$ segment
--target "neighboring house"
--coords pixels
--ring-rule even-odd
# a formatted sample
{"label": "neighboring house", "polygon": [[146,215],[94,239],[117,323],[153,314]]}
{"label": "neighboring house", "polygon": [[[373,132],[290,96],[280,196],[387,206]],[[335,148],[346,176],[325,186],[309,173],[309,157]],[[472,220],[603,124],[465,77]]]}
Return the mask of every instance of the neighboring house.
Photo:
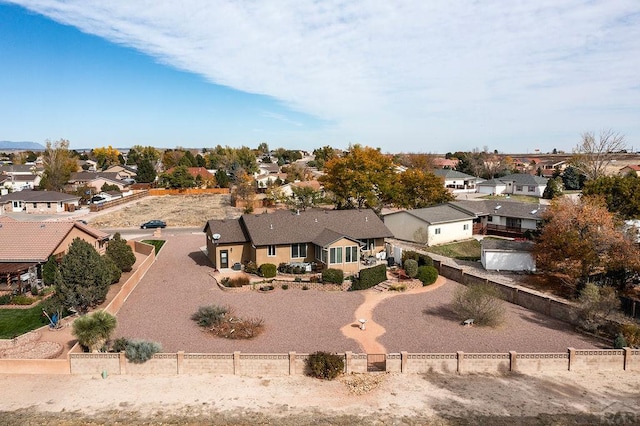
{"label": "neighboring house", "polygon": [[454,193],[475,192],[477,184],[481,179],[461,172],[449,169],[436,169],[432,172],[437,176],[441,177],[444,181],[444,186]]}
{"label": "neighboring house", "polygon": [[534,243],[529,241],[519,241],[492,239],[483,239],[481,243],[481,262],[484,268],[488,270],[507,271],[535,271],[535,259],[532,252]]}
{"label": "neighboring house", "polygon": [[34,189],[39,186],[41,180],[41,176],[37,174],[15,174],[17,175],[3,176],[1,180],[0,185],[5,188],[12,192],[21,191],[27,189]]}
{"label": "neighboring house", "polygon": [[536,197],[542,197],[547,184],[548,178],[541,177],[528,174],[511,174],[506,176],[481,182],[477,184],[477,192],[481,193],[499,195],[526,195]]}
{"label": "neighboring house", "polygon": [[629,165],[624,167],[619,170],[618,174],[624,176],[631,174],[635,176],[638,176],[640,171],[640,165]]}
{"label": "neighboring house", "polygon": [[209,220],[203,230],[206,234],[207,256],[216,268],[222,269],[231,267],[237,263],[255,262],[258,266],[265,263],[277,264],[284,263],[316,263],[319,268],[337,268],[349,273],[360,271],[361,257],[376,254],[384,249],[384,239],[393,236],[389,230],[372,210],[329,210],[314,209],[293,213],[287,209],[258,215],[246,214],[237,219]]}
{"label": "neighboring house", "polygon": [[310,188],[317,192],[321,192],[323,187],[317,180],[310,180],[308,181],[297,181],[282,185],[280,188],[282,195],[289,197],[293,196],[293,188]]}
{"label": "neighboring house", "polygon": [[41,168],[37,168],[34,164],[14,165],[12,164],[10,165],[0,165],[0,175],[4,174],[9,176],[20,175],[31,175],[35,173],[41,172]]}
{"label": "neighboring house", "polygon": [[284,182],[287,176],[286,173],[276,173],[272,174],[265,174],[259,175],[255,178],[257,189],[265,189],[270,186],[275,184],[278,179],[282,182]]}
{"label": "neighboring house", "polygon": [[121,179],[135,179],[137,175],[137,170],[131,166],[121,165],[113,165],[104,170],[105,173],[117,173],[121,176]]}
{"label": "neighboring house", "polygon": [[535,231],[543,220],[543,216],[548,207],[544,205],[503,200],[463,200],[459,201],[454,201],[450,203],[475,215],[473,234],[479,234],[498,235],[517,238],[523,237],[527,231]]}
{"label": "neighboring house", "polygon": [[71,174],[67,187],[70,191],[74,191],[83,186],[90,186],[94,188],[98,191],[100,191],[105,182],[110,185],[116,185],[121,189],[122,189],[129,184],[123,179],[128,179],[128,175],[117,172],[75,172]]}
{"label": "neighboring house", "polygon": [[86,171],[95,172],[97,171],[97,162],[92,160],[78,160],[78,163],[79,169]]}
{"label": "neighboring house", "polygon": [[273,163],[259,163],[258,165],[259,171],[253,176],[255,177],[273,174],[277,174],[280,173],[280,166],[275,162],[271,162]]}
{"label": "neighboring house", "polygon": [[75,238],[79,238],[91,244],[101,255],[105,253],[106,245],[109,238],[109,234],[78,222],[73,221],[59,222],[27,222],[17,221],[8,217],[0,217],[0,224],[0,269],[0,282],[9,284],[15,279],[33,268],[37,270],[38,277],[41,277],[41,265],[45,263],[51,255],[59,259],[64,255]]}
{"label": "neighboring house", "polygon": [[6,195],[0,196],[0,204],[5,205],[5,212],[22,212],[43,214],[58,213],[66,211],[68,205],[72,205],[78,207],[80,198],[76,196],[54,191],[36,191],[28,189],[22,191],[10,193]]}
{"label": "neighboring house", "polygon": [[425,208],[400,211],[388,214],[383,217],[384,223],[397,239],[415,242],[429,246],[448,243],[473,238],[473,222],[476,217],[475,214],[451,204],[441,204],[439,205]]}
{"label": "neighboring house", "polygon": [[568,165],[566,161],[548,160],[550,161],[543,161],[537,164],[536,165],[536,172],[539,168],[541,171],[543,176],[549,178],[553,175],[556,170],[560,172],[564,171]]}
{"label": "neighboring house", "polygon": [[453,169],[458,166],[459,160],[457,159],[448,159],[441,157],[437,157],[432,159],[432,161],[434,168],[439,169]]}

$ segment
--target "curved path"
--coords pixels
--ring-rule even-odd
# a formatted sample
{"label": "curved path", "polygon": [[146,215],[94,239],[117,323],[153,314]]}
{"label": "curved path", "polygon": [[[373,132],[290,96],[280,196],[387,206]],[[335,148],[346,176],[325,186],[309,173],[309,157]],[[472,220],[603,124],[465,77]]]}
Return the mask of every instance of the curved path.
{"label": "curved path", "polygon": [[[384,327],[373,321],[373,311],[379,303],[389,298],[404,294],[412,294],[429,292],[443,286],[448,280],[440,275],[434,284],[405,292],[386,291],[382,292],[371,290],[364,292],[365,296],[364,302],[358,307],[354,313],[354,322],[341,327],[340,331],[347,337],[356,341],[365,353],[373,353],[378,354],[387,353],[386,348],[376,340],[386,332]],[[366,319],[364,331],[360,327],[359,319]]]}

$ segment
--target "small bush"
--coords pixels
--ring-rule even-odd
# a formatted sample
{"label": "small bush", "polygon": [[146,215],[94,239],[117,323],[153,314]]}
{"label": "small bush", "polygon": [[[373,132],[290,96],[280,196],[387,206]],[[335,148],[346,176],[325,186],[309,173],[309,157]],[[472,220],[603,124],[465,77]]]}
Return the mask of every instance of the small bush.
{"label": "small bush", "polygon": [[303,285],[302,290],[309,290],[309,287],[307,285]]}
{"label": "small bush", "polygon": [[395,285],[390,285],[388,289],[389,291],[393,291],[402,292],[406,290],[406,285],[404,284],[393,284]]}
{"label": "small bush", "polygon": [[631,347],[636,348],[640,347],[640,326],[636,324],[629,323],[621,326],[620,332],[623,336],[627,343],[627,346]]}
{"label": "small bush", "polygon": [[405,260],[403,265],[405,272],[410,278],[414,278],[417,276],[418,270],[418,266],[419,266],[417,261],[413,259],[409,259]]}
{"label": "small bush", "polygon": [[259,266],[259,275],[265,278],[272,278],[276,276],[276,274],[277,270],[276,265],[270,263],[266,263]]}
{"label": "small bush", "polygon": [[428,255],[408,250],[410,251],[402,251],[402,264],[404,265],[405,261],[409,259],[415,260],[418,264],[418,266],[433,266],[433,261]]}
{"label": "small bush", "polygon": [[256,263],[252,261],[248,261],[245,265],[244,271],[249,274],[256,274],[258,273],[258,269]]}
{"label": "small bush", "polygon": [[344,272],[339,269],[329,268],[322,271],[322,279],[323,283],[328,283],[341,284],[344,280]]}
{"label": "small bush", "polygon": [[438,276],[438,272],[436,268],[432,266],[420,266],[417,273],[416,278],[420,280],[423,284],[425,286],[432,284],[437,280]]}
{"label": "small bush", "polygon": [[320,281],[320,277],[317,275],[312,275],[311,277],[310,275],[309,281],[312,283],[316,283]]}
{"label": "small bush", "polygon": [[301,282],[302,280],[302,278],[300,277],[295,277],[294,280],[296,282]]}
{"label": "small bush", "polygon": [[197,322],[198,325],[208,328],[220,323],[224,320],[225,316],[229,311],[229,308],[216,305],[210,305],[208,306],[200,306],[197,312],[192,315],[191,318],[192,320]]}
{"label": "small bush", "polygon": [[32,297],[24,295],[17,295],[12,297],[10,303],[14,305],[30,305],[36,301],[36,299]]}
{"label": "small bush", "polygon": [[344,372],[344,360],[342,356],[320,351],[311,354],[307,360],[307,371],[310,376],[321,379],[332,380],[334,379]]}
{"label": "small bush", "polygon": [[628,344],[625,338],[622,333],[619,333],[615,339],[614,342],[614,349],[621,349],[625,347],[627,347]]}
{"label": "small bush", "polygon": [[452,308],[462,322],[467,319],[474,319],[474,324],[482,326],[497,326],[503,322],[505,314],[505,308],[499,290],[492,286],[487,284],[479,284],[457,289],[454,295]]}
{"label": "small bush", "polygon": [[264,285],[266,286],[262,286],[258,289],[261,291],[269,291],[274,290],[274,286],[272,285]]}
{"label": "small bush", "polygon": [[128,360],[134,363],[143,363],[151,359],[153,355],[161,351],[162,349],[160,344],[156,342],[143,340],[129,340],[125,348],[125,355]]}
{"label": "small bush", "polygon": [[383,264],[369,268],[363,269],[360,272],[359,277],[353,277],[352,280],[351,290],[364,290],[372,287],[386,280],[387,279],[386,272],[386,266]]}
{"label": "small bush", "polygon": [[287,290],[289,289],[289,285],[288,284],[284,284],[281,286],[282,290]]}
{"label": "small bush", "polygon": [[239,276],[234,278],[226,277],[222,278],[220,282],[224,287],[233,288],[238,288],[243,286],[244,285],[249,285],[250,283],[250,279],[246,276]]}
{"label": "small bush", "polygon": [[129,344],[129,340],[125,337],[121,337],[116,339],[113,343],[111,348],[112,352],[121,352],[125,351],[128,344]]}
{"label": "small bush", "polygon": [[30,290],[33,297],[34,296],[38,296],[39,294],[39,290],[37,286],[36,285],[32,285]]}
{"label": "small bush", "polygon": [[11,295],[9,294],[5,294],[0,296],[0,305],[6,305],[10,304],[11,300]]}

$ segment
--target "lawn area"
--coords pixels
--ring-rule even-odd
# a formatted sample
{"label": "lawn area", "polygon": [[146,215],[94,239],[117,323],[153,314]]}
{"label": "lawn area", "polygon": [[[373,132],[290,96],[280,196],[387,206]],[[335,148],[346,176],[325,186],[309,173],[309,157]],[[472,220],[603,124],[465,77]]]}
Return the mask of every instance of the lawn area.
{"label": "lawn area", "polygon": [[40,304],[37,305],[29,309],[0,309],[0,339],[10,339],[40,327],[49,323],[47,319],[42,313],[42,309]]}
{"label": "lawn area", "polygon": [[536,197],[521,195],[511,195],[508,197],[501,195],[487,195],[479,199],[493,200],[497,200],[514,201],[526,203],[536,204],[540,204],[540,198]]}
{"label": "lawn area", "polygon": [[452,258],[463,260],[480,260],[481,252],[481,243],[475,239],[470,240],[425,248],[426,251]]}
{"label": "lawn area", "polygon": [[141,242],[154,246],[155,250],[155,251],[156,256],[164,244],[165,242],[165,240],[142,240]]}

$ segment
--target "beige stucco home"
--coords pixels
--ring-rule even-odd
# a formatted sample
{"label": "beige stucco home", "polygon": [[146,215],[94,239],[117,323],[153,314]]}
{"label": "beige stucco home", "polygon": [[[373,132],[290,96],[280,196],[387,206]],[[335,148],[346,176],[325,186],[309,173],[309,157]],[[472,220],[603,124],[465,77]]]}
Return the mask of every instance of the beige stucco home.
{"label": "beige stucco home", "polygon": [[38,191],[26,189],[21,191],[10,193],[0,197],[0,204],[5,205],[4,211],[9,212],[21,212],[43,214],[59,213],[66,211],[67,206],[71,206],[78,207],[80,197],[64,193],[53,191]]}
{"label": "beige stucco home", "polygon": [[361,269],[361,256],[373,256],[384,250],[384,239],[394,235],[372,210],[332,210],[312,209],[312,210],[292,212],[288,210],[278,210],[272,213],[256,214],[246,214],[237,219],[217,220],[209,220],[204,228],[208,257],[216,268],[222,269],[252,261],[259,265],[266,263],[276,264],[287,263],[316,264],[316,269],[329,268],[341,269],[347,273],[354,273]]}

